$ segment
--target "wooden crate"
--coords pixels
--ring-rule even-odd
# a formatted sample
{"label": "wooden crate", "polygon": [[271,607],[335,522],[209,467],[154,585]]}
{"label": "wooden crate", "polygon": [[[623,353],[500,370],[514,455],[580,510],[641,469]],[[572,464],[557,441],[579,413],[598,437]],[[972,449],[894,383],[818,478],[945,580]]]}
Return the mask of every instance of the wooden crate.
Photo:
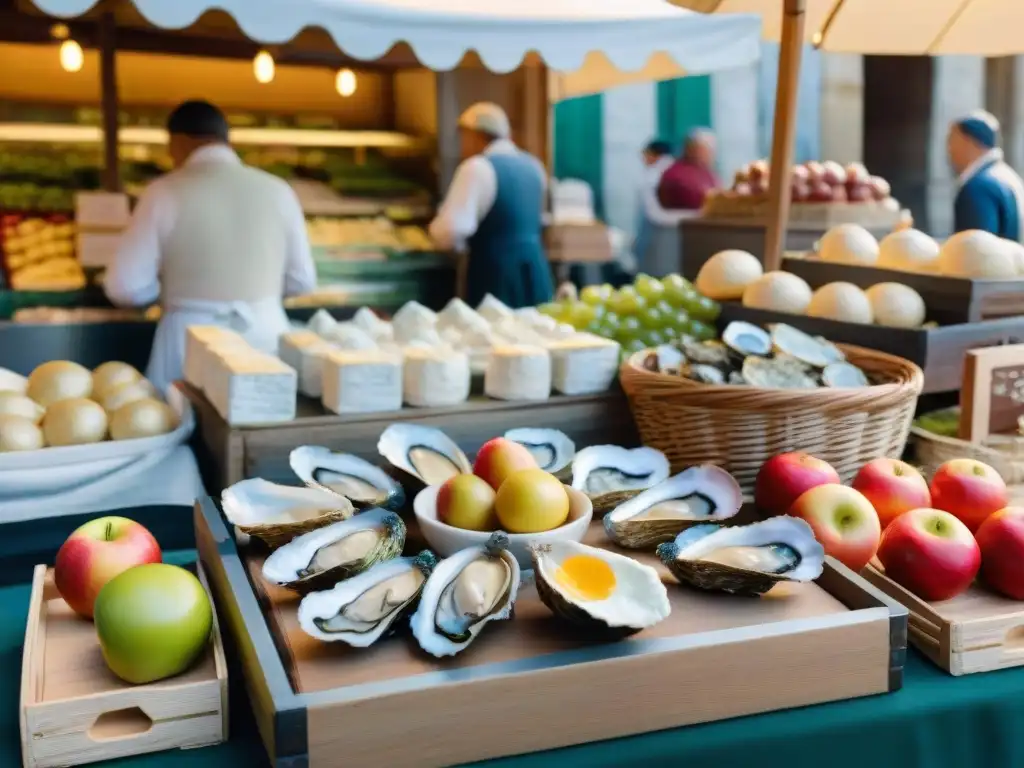
{"label": "wooden crate", "polygon": [[[825,203],[811,202],[795,202],[791,204],[789,223],[825,229],[841,224],[850,223],[877,230],[892,230],[901,222],[901,212],[874,201]],[[741,196],[727,192],[710,196],[701,213],[709,220],[722,219],[750,218],[759,219],[770,215],[770,202],[768,196]]]}
{"label": "wooden crate", "polygon": [[243,479],[258,477],[284,484],[298,483],[288,464],[289,452],[300,445],[321,445],[337,450],[355,454],[375,463],[380,462],[377,444],[381,432],[389,425],[397,422],[423,424],[443,429],[471,456],[484,442],[514,427],[548,427],[562,430],[581,446],[609,443],[631,447],[640,444],[625,396],[616,384],[614,390],[596,395],[574,396],[556,396],[544,401],[515,403],[477,397],[457,406],[441,408],[406,408],[397,412],[340,416],[326,412],[318,401],[300,397],[295,422],[257,427],[229,427],[201,392],[180,381],[179,386],[193,404],[197,425],[194,447],[203,470],[207,489],[214,494]]}
{"label": "wooden crate", "polygon": [[900,329],[880,326],[855,324],[791,314],[747,308],[736,302],[725,302],[718,323],[722,327],[732,320],[742,320],[762,326],[774,323],[786,323],[811,334],[823,336],[831,341],[851,344],[892,354],[911,361],[923,368],[925,379],[923,394],[953,392],[961,389],[964,355],[969,349],[1024,343],[1024,316],[924,329]]}
{"label": "wooden crate", "polygon": [[[618,643],[602,643],[562,628],[540,602],[532,585],[524,584],[517,599],[515,619],[488,627],[470,649],[451,659],[439,660],[420,653],[410,637],[394,637],[362,651],[316,642],[296,627],[296,597],[261,580],[259,552],[238,548],[214,503],[208,498],[196,503],[196,542],[219,604],[236,636],[259,731],[272,761],[277,767],[441,766],[547,749],[768,711],[888,692],[901,688],[906,648],[906,610],[831,559],[818,583],[781,585],[764,599],[748,599],[670,586],[673,614],[658,626]],[[600,523],[593,525],[591,544],[603,539]],[[411,529],[409,551],[419,543]],[[609,695],[616,691],[633,691],[629,696]],[[393,738],[397,722],[403,738]]]}
{"label": "wooden crate", "polygon": [[[172,749],[186,749],[211,745],[227,740],[228,726],[227,666],[215,612],[211,645],[204,658],[185,674],[139,687],[123,682],[110,672],[102,657],[93,623],[76,616],[55,590],[52,570],[41,564],[34,571],[22,663],[20,713],[23,765],[27,768],[51,768],[89,763]],[[209,593],[202,568],[197,573]]]}
{"label": "wooden crate", "polygon": [[826,262],[816,258],[787,256],[783,261],[782,269],[800,276],[813,288],[837,281],[849,282],[865,289],[882,282],[897,282],[912,288],[921,295],[927,308],[927,320],[944,325],[950,325],[1019,316],[1024,313],[1024,279],[973,279],[907,272],[876,267]]}
{"label": "wooden crate", "polygon": [[863,570],[863,577],[890,597],[909,609],[909,641],[939,667],[956,676],[1024,665],[1024,645],[1021,641],[1024,624],[1024,602],[1011,600],[991,592],[976,583],[964,593],[950,600],[932,603],[923,600],[888,578],[877,561]]}
{"label": "wooden crate", "polygon": [[555,224],[547,227],[544,232],[544,242],[548,260],[555,263],[607,263],[613,260],[613,255],[608,228],[602,223],[576,225],[566,224]]}

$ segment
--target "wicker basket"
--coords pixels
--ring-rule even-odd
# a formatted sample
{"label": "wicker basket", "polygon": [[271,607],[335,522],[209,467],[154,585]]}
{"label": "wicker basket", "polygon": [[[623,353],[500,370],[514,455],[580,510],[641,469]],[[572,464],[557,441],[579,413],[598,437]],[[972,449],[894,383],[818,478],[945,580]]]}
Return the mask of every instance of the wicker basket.
{"label": "wicker basket", "polygon": [[[915,462],[930,479],[940,466],[950,460],[962,458],[975,459],[991,466],[997,470],[1008,486],[1024,486],[1024,437],[1009,435],[991,435],[981,443],[973,443],[956,438],[937,435],[918,427],[911,427],[911,433]],[[1024,487],[1014,490],[1014,497],[1024,496]]]}
{"label": "wicker basket", "polygon": [[675,472],[698,463],[714,463],[734,474],[746,494],[751,494],[758,470],[769,457],[785,451],[806,451],[834,465],[845,483],[868,461],[883,456],[899,458],[905,447],[923,381],[922,369],[904,359],[859,347],[840,345],[849,360],[877,380],[888,382],[864,388],[800,390],[762,389],[740,386],[702,384],[678,376],[648,371],[641,366],[642,352],[625,361],[619,375],[644,444],[665,452]]}

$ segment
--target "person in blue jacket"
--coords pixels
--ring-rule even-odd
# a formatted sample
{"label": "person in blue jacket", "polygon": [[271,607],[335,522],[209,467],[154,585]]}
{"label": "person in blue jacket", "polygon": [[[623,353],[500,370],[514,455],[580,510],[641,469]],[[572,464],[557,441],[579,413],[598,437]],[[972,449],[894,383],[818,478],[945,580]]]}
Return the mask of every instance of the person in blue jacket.
{"label": "person in blue jacket", "polygon": [[958,175],[958,189],[954,205],[954,228],[956,232],[978,229],[1018,242],[1022,240],[1022,220],[1024,216],[1024,181],[1003,159],[1003,152],[998,148],[1000,127],[997,118],[986,112],[978,110],[952,124],[948,138],[948,155],[953,169]]}

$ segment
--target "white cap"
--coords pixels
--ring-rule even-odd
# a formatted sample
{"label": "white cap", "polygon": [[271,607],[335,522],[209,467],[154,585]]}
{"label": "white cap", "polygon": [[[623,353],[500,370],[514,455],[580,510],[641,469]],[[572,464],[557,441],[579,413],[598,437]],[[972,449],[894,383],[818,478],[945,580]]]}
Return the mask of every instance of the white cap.
{"label": "white cap", "polygon": [[488,102],[479,102],[469,107],[460,117],[458,123],[459,127],[484,133],[499,139],[508,139],[511,135],[511,130],[509,120],[504,110],[496,104]]}

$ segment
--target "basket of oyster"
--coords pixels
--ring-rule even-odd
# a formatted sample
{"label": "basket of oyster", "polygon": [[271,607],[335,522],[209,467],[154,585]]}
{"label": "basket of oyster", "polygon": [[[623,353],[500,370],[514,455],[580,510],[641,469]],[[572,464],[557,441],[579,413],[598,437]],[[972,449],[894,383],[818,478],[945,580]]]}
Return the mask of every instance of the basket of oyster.
{"label": "basket of oyster", "polygon": [[880,456],[899,457],[904,449],[923,382],[922,370],[907,360],[869,349],[833,343],[783,323],[763,328],[740,321],[729,323],[719,340],[701,342],[683,337],[678,343],[638,352],[624,362],[619,376],[644,444],[665,453],[675,471],[694,464],[713,463],[735,475],[745,494],[751,494],[758,469],[769,457],[784,451],[806,451],[835,465],[844,481],[850,480],[862,464]]}

